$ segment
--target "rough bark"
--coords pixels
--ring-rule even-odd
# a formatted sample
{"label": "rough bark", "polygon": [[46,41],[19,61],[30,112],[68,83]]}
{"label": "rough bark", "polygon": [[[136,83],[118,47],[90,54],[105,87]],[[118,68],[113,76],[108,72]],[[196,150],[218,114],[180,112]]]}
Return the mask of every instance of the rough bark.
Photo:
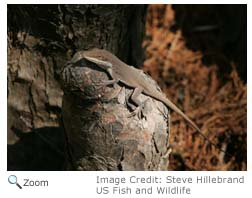
{"label": "rough bark", "polygon": [[[143,34],[145,33],[144,26],[146,6],[142,5],[8,5],[8,144],[8,170],[57,170],[62,169],[66,151],[64,145],[65,141],[62,127],[60,127],[62,99],[63,93],[58,83],[60,71],[67,60],[69,60],[76,51],[95,47],[108,49],[129,64],[140,66],[143,60],[143,55],[141,47]],[[43,144],[43,147],[35,147],[33,146]],[[55,160],[48,160],[48,156],[52,158]],[[66,101],[69,95],[65,95]],[[30,158],[36,158],[32,162]]]}
{"label": "rough bark", "polygon": [[[104,86],[103,83],[109,80],[107,73],[98,68],[93,64],[83,59],[81,59],[75,63],[71,63],[66,66],[62,73],[64,92],[62,112],[65,129],[67,134],[71,157],[73,166],[73,170],[167,170],[168,164],[168,130],[167,125],[168,111],[164,104],[144,95],[140,95],[140,100],[145,104],[141,115],[136,115],[132,116],[131,111],[135,108],[130,103],[130,99],[133,89],[126,87],[122,84],[111,86]],[[137,73],[160,91],[153,79],[147,76],[139,69]]]}

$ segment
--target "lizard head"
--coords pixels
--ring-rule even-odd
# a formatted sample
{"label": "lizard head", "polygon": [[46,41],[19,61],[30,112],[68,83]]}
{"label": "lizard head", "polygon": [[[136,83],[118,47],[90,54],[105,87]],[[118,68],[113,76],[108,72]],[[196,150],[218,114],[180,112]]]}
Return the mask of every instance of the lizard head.
{"label": "lizard head", "polygon": [[87,51],[81,51],[76,53],[72,59],[72,62],[76,62],[83,58],[89,61],[98,65],[99,66],[112,67],[112,64],[110,60],[113,55],[109,52],[105,50],[95,48]]}

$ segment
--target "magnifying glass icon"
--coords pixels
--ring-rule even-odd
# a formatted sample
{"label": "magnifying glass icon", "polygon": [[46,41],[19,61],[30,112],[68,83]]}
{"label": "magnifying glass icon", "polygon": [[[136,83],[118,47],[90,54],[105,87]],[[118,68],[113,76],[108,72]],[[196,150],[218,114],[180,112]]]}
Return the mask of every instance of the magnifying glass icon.
{"label": "magnifying glass icon", "polygon": [[21,185],[17,182],[17,177],[14,175],[10,175],[8,178],[8,182],[11,184],[15,184],[21,189],[22,189]]}

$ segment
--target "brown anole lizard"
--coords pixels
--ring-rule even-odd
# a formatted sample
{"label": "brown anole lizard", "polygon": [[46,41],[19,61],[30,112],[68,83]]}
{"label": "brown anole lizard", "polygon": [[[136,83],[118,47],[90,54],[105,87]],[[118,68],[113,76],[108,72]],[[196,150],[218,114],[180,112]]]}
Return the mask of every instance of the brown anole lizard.
{"label": "brown anole lizard", "polygon": [[[101,49],[96,48],[86,51],[81,51],[75,54],[71,62],[75,62],[83,58],[95,64],[104,70],[108,72],[112,79],[104,84],[106,85],[113,84],[120,82],[134,89],[133,94],[132,92],[131,98],[133,102],[140,106],[142,105],[138,98],[138,96],[142,93],[153,98],[162,102],[168,107],[177,113],[181,116],[206,139],[212,144],[218,148],[216,144],[212,142],[204,135],[196,124],[186,115],[173,103],[152,85],[146,81],[144,77],[139,74],[139,70],[133,67],[128,65],[122,61],[114,55],[108,51]],[[226,152],[219,148],[222,152],[226,153]]]}

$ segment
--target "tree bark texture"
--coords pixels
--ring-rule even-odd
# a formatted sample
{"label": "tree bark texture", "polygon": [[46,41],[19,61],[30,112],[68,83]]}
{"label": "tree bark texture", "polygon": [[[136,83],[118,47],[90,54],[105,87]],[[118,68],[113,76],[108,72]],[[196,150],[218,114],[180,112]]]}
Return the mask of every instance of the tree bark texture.
{"label": "tree bark texture", "polygon": [[[80,59],[75,63],[69,63],[64,69],[62,75],[64,92],[62,112],[64,124],[68,139],[73,168],[79,170],[167,170],[169,149],[168,148],[168,129],[167,124],[168,112],[166,106],[162,103],[142,94],[140,96],[140,101],[145,104],[141,114],[132,115],[131,111],[135,109],[130,100],[133,90],[119,83],[114,86],[106,86],[102,84],[110,80],[107,73],[98,67],[84,59]],[[135,71],[160,91],[155,82],[140,70]]]}
{"label": "tree bark texture", "polygon": [[[65,170],[64,162],[66,159],[65,138],[62,127],[60,125],[63,92],[59,84],[59,76],[63,66],[72,57],[75,52],[95,47],[107,49],[129,64],[139,66],[143,63],[143,55],[141,46],[145,28],[145,20],[146,6],[142,5],[8,5],[8,145],[8,170]],[[77,139],[70,143],[76,153],[74,157],[75,169],[91,169],[104,170],[127,169],[158,169],[157,164],[147,165],[140,160],[138,166],[125,165],[129,160],[143,158],[143,153],[138,153],[136,157],[123,155],[125,160],[118,158],[112,158],[113,154],[120,156],[127,150],[139,146],[140,139],[134,140],[132,146],[126,147],[119,146],[111,149],[111,154],[107,155],[101,152],[99,154],[111,157],[111,161],[106,158],[109,165],[94,164],[96,160],[88,160],[85,145],[100,145],[100,151],[110,144],[103,139],[94,138],[87,141],[74,143],[81,137],[74,129],[68,140]],[[98,113],[98,122],[104,129],[102,117],[108,119],[104,114],[103,103],[97,103],[91,100],[83,102],[79,97],[72,98],[70,93],[64,93],[64,104],[68,110],[69,105],[73,105],[69,110],[71,114],[66,116],[76,116],[75,111],[82,115],[75,121],[70,119],[71,125],[82,126],[81,117],[87,116],[90,111],[89,107],[91,101],[92,112]],[[114,126],[113,133],[126,126],[122,123],[116,124],[111,125],[107,123],[105,127]],[[100,125],[95,125],[91,131],[98,130]],[[83,105],[81,109],[74,103]],[[112,107],[108,103],[105,109]],[[112,111],[118,111],[118,107]],[[96,158],[95,153],[91,157]],[[108,137],[113,138],[114,134]],[[108,135],[105,131],[103,135]],[[134,134],[139,136],[139,132]],[[151,159],[154,160],[154,154]]]}

